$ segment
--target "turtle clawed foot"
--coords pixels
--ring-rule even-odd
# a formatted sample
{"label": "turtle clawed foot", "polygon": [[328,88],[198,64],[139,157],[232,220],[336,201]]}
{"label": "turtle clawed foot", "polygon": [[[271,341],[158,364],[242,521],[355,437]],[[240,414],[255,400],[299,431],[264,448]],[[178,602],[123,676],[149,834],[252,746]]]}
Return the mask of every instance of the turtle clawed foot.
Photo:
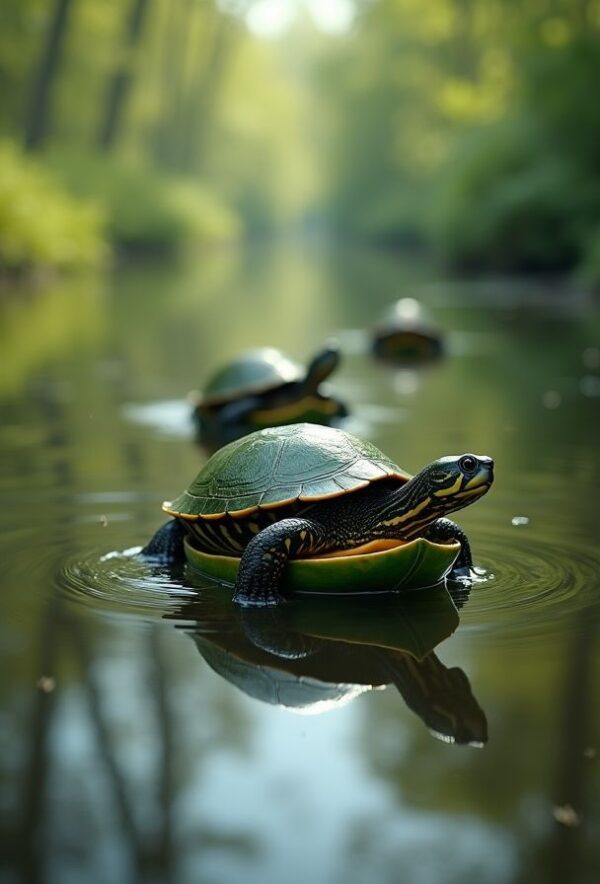
{"label": "turtle clawed foot", "polygon": [[458,564],[453,567],[446,579],[446,587],[452,598],[456,607],[459,609],[463,607],[469,599],[472,589],[479,583],[485,582],[489,575],[483,569],[470,565],[462,565]]}
{"label": "turtle clawed foot", "polygon": [[477,574],[471,564],[457,564],[452,569],[448,575],[448,580],[454,581],[458,583],[470,583],[476,578]]}
{"label": "turtle clawed foot", "polygon": [[288,599],[283,596],[278,589],[279,581],[269,574],[262,572],[257,573],[250,568],[243,567],[246,562],[242,561],[232,601],[237,605],[244,608],[274,608],[283,606],[288,603]]}
{"label": "turtle clawed foot", "polygon": [[452,582],[458,585],[462,585],[470,587],[475,584],[484,582],[491,576],[486,570],[471,563],[462,565],[459,559],[448,575],[447,579]]}
{"label": "turtle clawed foot", "polygon": [[473,569],[468,567],[457,567],[455,566],[446,577],[445,584],[457,607],[460,608],[470,596],[471,591],[477,579],[477,576]]}

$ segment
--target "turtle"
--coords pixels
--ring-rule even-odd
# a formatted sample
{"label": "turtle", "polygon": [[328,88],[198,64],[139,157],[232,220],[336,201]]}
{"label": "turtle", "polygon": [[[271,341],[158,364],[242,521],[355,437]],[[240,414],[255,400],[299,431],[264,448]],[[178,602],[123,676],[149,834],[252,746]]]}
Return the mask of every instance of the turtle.
{"label": "turtle", "polygon": [[243,352],[213,375],[202,394],[190,394],[194,404],[193,419],[200,437],[228,442],[256,429],[308,420],[317,423],[329,424],[348,413],[346,405],[320,384],[339,366],[340,357],[339,350],[335,342],[330,342],[315,354],[306,368],[273,347],[262,347]]}
{"label": "turtle", "polygon": [[378,357],[401,363],[414,363],[431,361],[440,357],[443,353],[442,333],[427,315],[419,301],[407,297],[399,300],[386,309],[372,331],[372,350]]}
{"label": "turtle", "polygon": [[163,503],[163,511],[174,518],[161,527],[141,553],[147,557],[171,562],[184,557],[184,537],[188,533],[194,546],[208,552],[241,558],[233,600],[243,606],[282,604],[285,600],[280,587],[288,559],[349,551],[383,549],[419,536],[441,543],[457,539],[462,547],[455,564],[455,574],[468,574],[473,564],[469,542],[463,530],[443,515],[467,506],[487,492],[493,481],[493,461],[489,456],[469,454],[441,457],[412,477],[369,442],[340,429],[305,423],[260,430],[221,448],[207,462],[187,489],[173,501]]}

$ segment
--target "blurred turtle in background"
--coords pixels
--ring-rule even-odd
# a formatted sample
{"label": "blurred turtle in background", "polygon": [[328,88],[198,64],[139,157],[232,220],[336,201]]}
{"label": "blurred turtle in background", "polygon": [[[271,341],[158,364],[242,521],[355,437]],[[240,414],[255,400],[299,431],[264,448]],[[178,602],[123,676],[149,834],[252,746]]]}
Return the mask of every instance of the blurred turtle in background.
{"label": "blurred turtle in background", "polygon": [[348,414],[345,404],[333,395],[323,383],[339,365],[340,356],[337,344],[330,343],[314,355],[307,367],[300,365],[275,348],[266,347],[245,351],[213,374],[202,393],[192,394],[193,418],[199,438],[213,445],[221,445],[262,428],[301,422],[329,425]]}
{"label": "blurred turtle in background", "polygon": [[434,360],[443,355],[444,349],[442,332],[427,315],[420,303],[415,298],[403,298],[388,307],[372,330],[372,349],[376,356],[401,364],[412,364]]}

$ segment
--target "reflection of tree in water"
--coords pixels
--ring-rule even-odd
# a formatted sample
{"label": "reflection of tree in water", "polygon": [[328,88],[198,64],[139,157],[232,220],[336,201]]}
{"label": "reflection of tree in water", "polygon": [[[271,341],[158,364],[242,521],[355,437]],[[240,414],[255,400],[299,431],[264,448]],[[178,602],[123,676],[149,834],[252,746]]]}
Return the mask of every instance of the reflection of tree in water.
{"label": "reflection of tree in water", "polygon": [[[91,771],[66,768],[60,741],[65,736],[65,702],[59,693],[40,696],[32,737],[34,749],[28,773],[27,806],[20,837],[13,837],[12,858],[27,880],[43,880],[49,859],[59,872],[65,855],[64,826],[72,828],[66,843],[71,851],[77,842],[92,867],[93,842],[112,843],[126,856],[134,880],[145,880],[150,872],[164,880],[177,880],[178,861],[201,858],[206,851],[223,851],[243,862],[259,850],[255,835],[245,831],[229,832],[221,824],[191,825],[180,814],[190,789],[201,791],[204,765],[223,744],[243,752],[252,731],[218,678],[202,680],[202,713],[214,728],[207,734],[189,734],[188,702],[176,697],[181,679],[167,656],[168,633],[159,627],[142,634],[136,654],[149,680],[122,715],[130,683],[105,682],[84,624],[53,605],[41,631],[47,641],[39,671],[53,671],[67,684],[70,672],[82,672],[83,708],[95,739],[90,742],[101,777],[93,770],[87,788],[84,780]],[[567,831],[552,822],[549,800],[546,827],[521,830],[524,844],[516,844],[510,810],[499,821],[496,804],[497,780],[521,775],[519,766],[510,764],[520,750],[513,715],[495,724],[492,748],[500,751],[486,766],[477,766],[478,752],[464,768],[459,750],[443,749],[443,760],[422,728],[407,729],[396,696],[388,690],[388,704],[364,704],[366,728],[361,753],[385,784],[392,802],[382,816],[356,817],[346,828],[345,881],[362,881],[368,869],[377,871],[377,880],[396,882],[399,868],[437,870],[440,880],[497,884],[504,881],[586,881],[584,870],[593,868],[593,846],[585,834],[589,811],[585,806],[585,766],[581,755],[588,741],[589,654],[594,630],[592,622],[583,638],[573,641],[563,697],[562,745],[558,758],[560,787],[552,797],[556,803],[571,803],[581,815],[583,826]],[[328,678],[364,680],[371,686],[394,681],[406,701],[432,728],[431,709],[446,712],[455,672],[467,693],[467,708],[477,717],[478,708],[460,670],[446,669],[431,652],[420,662],[399,650],[383,654],[394,673],[382,672],[380,649],[367,645],[364,656],[350,643],[310,636],[298,658],[298,641],[292,638],[283,644],[287,658],[253,645],[265,668],[284,667],[310,668],[301,678],[322,678],[323,666],[331,666]],[[126,765],[132,741],[142,753],[148,752],[144,731],[151,729],[155,764],[143,782]],[[204,619],[204,630],[192,637],[219,651],[220,631]],[[89,786],[95,789],[100,781],[101,789],[90,804],[110,821],[89,817]],[[252,644],[240,630],[235,643],[237,658],[244,657],[243,639]],[[67,804],[68,812],[62,825],[52,818]],[[549,869],[536,874],[540,852]],[[424,689],[428,711],[422,711],[419,689]],[[268,630],[267,643],[277,641],[277,630]],[[135,714],[140,703],[147,713],[139,721]],[[235,630],[221,622],[221,632],[235,635]],[[523,755],[530,760],[536,747],[527,746]],[[439,867],[440,850],[446,854],[446,866]],[[527,717],[522,718],[524,732],[529,728]],[[514,780],[508,787],[514,799]],[[65,778],[57,790],[56,779]],[[413,787],[405,790],[412,775]]]}
{"label": "reflection of tree in water", "polygon": [[[509,679],[509,699],[497,701],[493,716],[493,739],[484,752],[468,755],[441,753],[420,729],[399,729],[398,708],[382,695],[364,723],[361,747],[372,771],[391,789],[399,817],[357,819],[348,835],[348,849],[356,852],[356,880],[361,880],[361,871],[375,861],[379,881],[396,881],[398,867],[423,862],[423,875],[428,875],[429,845],[445,852],[447,865],[434,871],[440,881],[519,882],[584,884],[595,879],[600,860],[598,841],[593,835],[598,813],[591,800],[598,774],[594,750],[598,747],[592,676],[595,622],[587,612],[573,631],[567,644],[561,640],[553,655],[553,670],[544,654],[535,666],[529,649],[518,654],[508,645],[506,671],[502,671],[495,656],[487,679]],[[552,717],[552,708],[557,709],[555,729],[545,730],[539,726]],[[560,685],[555,693],[548,690],[548,676]],[[521,668],[524,660],[532,671]],[[414,842],[405,833],[412,830]]]}
{"label": "reflection of tree in water", "polygon": [[585,869],[600,871],[600,847],[593,831],[597,821],[598,804],[594,809],[591,799],[594,791],[597,797],[597,766],[593,764],[599,747],[592,734],[598,734],[597,707],[590,700],[595,696],[592,673],[592,654],[597,625],[595,619],[586,612],[580,620],[570,640],[562,687],[559,693],[559,709],[557,717],[558,739],[555,779],[551,797],[554,803],[556,819],[548,835],[548,844],[542,846],[542,866],[547,884],[588,880]]}
{"label": "reflection of tree in water", "polygon": [[[384,602],[373,598],[369,602],[304,600],[279,610],[241,610],[205,599],[174,612],[179,626],[189,635],[210,667],[240,690],[262,702],[304,711],[325,711],[353,699],[363,692],[393,684],[411,710],[433,731],[447,741],[484,743],[487,737],[486,719],[471,691],[467,676],[458,668],[446,668],[431,649],[457,627],[456,609],[444,589],[436,596],[435,592],[415,593],[411,601],[401,598]],[[390,823],[396,824],[395,814],[387,815],[383,801],[383,819],[373,819],[372,807],[359,822],[350,817],[339,852],[340,881],[376,880],[397,882],[401,866],[411,873],[421,865],[408,844],[407,865],[398,857],[397,848],[406,839],[397,831],[392,841],[394,848],[387,871],[385,850],[375,849],[384,846]],[[435,832],[438,843],[447,839],[455,870],[468,868],[460,855],[461,834],[459,824],[449,827],[446,820]],[[372,716],[373,708],[365,703],[362,708],[369,711],[368,738],[376,741],[381,722]],[[406,728],[396,720],[396,727],[385,735],[386,742],[404,742]],[[496,846],[481,824],[482,848]],[[401,707],[396,691],[386,692],[395,711]],[[427,832],[431,822],[423,817],[417,824],[419,832]],[[494,879],[481,875],[478,884]]]}
{"label": "reflection of tree in water", "polygon": [[[186,720],[178,721],[177,706],[170,697],[177,691],[178,675],[169,665],[163,626],[147,629],[138,649],[142,664],[141,690],[128,701],[129,677],[111,680],[107,691],[86,623],[68,615],[53,602],[43,624],[44,643],[40,671],[60,672],[57,691],[37,694],[31,730],[31,749],[23,783],[24,806],[4,852],[24,881],[44,881],[50,868],[66,875],[77,852],[89,871],[99,862],[96,845],[105,850],[108,844],[120,857],[120,867],[131,869],[131,880],[147,880],[150,875],[165,881],[176,880],[179,858],[189,840],[195,859],[205,851],[224,850],[243,859],[257,852],[254,836],[246,832],[225,832],[211,824],[182,818],[180,808],[188,790],[199,788],[205,763],[219,749],[245,753],[250,733],[249,722],[240,717],[242,710],[221,693],[203,685],[202,700],[210,727],[191,734]],[[88,742],[82,768],[77,750],[71,759],[68,754],[72,740]],[[81,696],[73,695],[72,676],[80,678]]]}
{"label": "reflection of tree in water", "polygon": [[[145,880],[151,873],[163,880],[176,880],[180,858],[199,860],[204,851],[225,851],[243,861],[259,850],[253,830],[232,831],[182,817],[180,810],[200,793],[204,764],[224,747],[244,753],[253,731],[241,716],[243,709],[216,679],[202,679],[202,733],[190,733],[188,718],[177,715],[181,702],[180,674],[172,669],[165,645],[168,634],[162,626],[148,629],[138,639],[132,653],[144,672],[134,680],[117,656],[108,661],[96,650],[87,620],[73,616],[57,598],[52,598],[42,620],[40,671],[56,674],[59,687],[55,694],[39,694],[25,794],[29,797],[14,840],[13,861],[29,881],[42,880],[50,867],[61,874],[71,866],[73,849],[82,850],[86,869],[93,869],[99,861],[98,847],[110,846],[122,856],[121,867],[131,868],[131,880]],[[456,627],[456,612],[445,591],[414,596],[414,601],[375,605],[378,615],[371,624],[363,602],[353,616],[340,617],[340,611],[353,608],[338,604],[289,606],[295,615],[290,625],[269,619],[264,629],[258,620],[243,623],[244,614],[217,591],[218,606],[191,605],[175,613],[178,624],[188,631],[211,666],[248,692],[248,674],[260,671],[267,684],[290,690],[305,704],[306,690],[336,701],[368,689],[394,683],[411,708],[430,726],[460,740],[481,713],[461,672],[458,683],[429,650]],[[83,764],[78,752],[68,755],[73,740],[86,742]],[[236,664],[224,669],[223,659]]]}

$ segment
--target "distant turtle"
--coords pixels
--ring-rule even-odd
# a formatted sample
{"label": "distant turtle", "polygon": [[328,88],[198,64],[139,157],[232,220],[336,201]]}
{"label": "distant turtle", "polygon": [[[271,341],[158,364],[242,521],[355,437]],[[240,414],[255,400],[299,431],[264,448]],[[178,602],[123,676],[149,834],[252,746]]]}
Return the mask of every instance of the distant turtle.
{"label": "distant turtle", "polygon": [[183,558],[183,536],[190,533],[194,545],[205,552],[241,558],[234,599],[240,605],[272,605],[285,601],[280,591],[287,560],[346,551],[369,544],[370,549],[389,547],[390,542],[422,537],[441,542],[458,539],[462,549],[455,567],[465,570],[472,566],[469,542],[461,528],[441,516],[469,505],[488,491],[493,481],[493,462],[490,457],[467,454],[440,458],[412,477],[368,442],[343,431],[304,423],[258,431],[222,448],[211,457],[187,490],[172,502],[163,503],[163,511],[176,518],[162,527],[143,551],[148,556],[169,559]]}
{"label": "distant turtle", "polygon": [[415,298],[402,298],[389,307],[383,314],[372,330],[372,344],[374,353],[380,357],[401,363],[415,363],[428,361],[440,357],[443,352],[442,331],[431,321],[420,303]]}
{"label": "distant turtle", "polygon": [[246,351],[217,371],[208,382],[204,391],[195,398],[193,416],[201,437],[216,438],[219,442],[230,441],[256,429],[305,421],[326,424],[347,415],[346,405],[320,385],[338,366],[340,358],[337,345],[331,344],[315,354],[308,367],[302,366],[277,349],[266,347]]}

